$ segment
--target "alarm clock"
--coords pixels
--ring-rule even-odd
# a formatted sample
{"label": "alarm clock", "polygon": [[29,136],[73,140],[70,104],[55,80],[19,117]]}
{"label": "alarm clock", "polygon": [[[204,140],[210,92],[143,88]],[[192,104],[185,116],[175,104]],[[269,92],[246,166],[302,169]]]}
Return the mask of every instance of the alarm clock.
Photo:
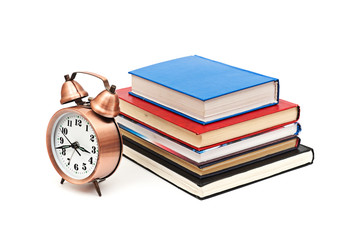
{"label": "alarm clock", "polygon": [[[122,138],[115,117],[120,113],[119,104],[119,99],[116,93],[114,85],[110,86],[108,81],[104,76],[89,72],[75,72],[70,75],[65,75],[65,81],[61,90],[61,98],[60,103],[65,104],[71,102],[75,102],[76,106],[65,108],[58,111],[51,118],[47,128],[46,141],[49,157],[55,169],[61,177],[61,185],[65,180],[73,184],[80,184],[93,183],[99,196],[101,196],[99,184],[114,173],[118,167],[121,159],[123,146]],[[105,88],[106,89],[94,98],[89,98],[88,101],[81,100],[89,95],[75,79],[78,73],[87,74],[102,80]]]}

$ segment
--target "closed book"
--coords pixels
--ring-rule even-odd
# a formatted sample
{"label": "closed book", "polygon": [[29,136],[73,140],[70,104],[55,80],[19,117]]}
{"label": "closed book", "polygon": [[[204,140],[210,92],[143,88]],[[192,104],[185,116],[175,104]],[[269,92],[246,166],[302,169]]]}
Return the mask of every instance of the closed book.
{"label": "closed book", "polygon": [[140,138],[161,148],[189,162],[198,166],[201,166],[223,158],[238,154],[238,153],[247,151],[249,149],[255,148],[261,145],[264,145],[283,138],[291,136],[298,135],[301,129],[299,123],[294,123],[290,124],[254,135],[252,136],[205,149],[200,151],[194,149],[184,144],[145,126],[134,120],[121,115],[117,116],[117,122],[120,128],[133,134]]}
{"label": "closed book", "polygon": [[158,105],[176,113],[182,115],[202,124],[206,124],[241,114],[278,103],[279,87],[279,83],[278,79],[270,77],[201,57],[196,55],[176,59],[155,64],[128,72],[132,75],[132,94],[145,100]]}
{"label": "closed book", "polygon": [[298,121],[300,110],[298,105],[281,99],[278,104],[219,121],[205,125],[196,122],[192,120],[148,102],[140,99],[129,94],[131,87],[116,90],[119,97],[121,114],[157,131],[189,146],[197,150],[201,150],[254,135],[262,132],[292,123]]}
{"label": "closed book", "polygon": [[175,165],[169,163],[158,156],[125,140],[124,143],[124,156],[177,187],[190,194],[200,199],[204,199],[260,181],[304,166],[306,166],[313,163],[314,155],[313,149],[303,145],[301,145],[296,149],[255,162],[251,164],[242,166],[210,177],[201,179],[187,172],[182,170]]}
{"label": "closed book", "polygon": [[295,136],[288,137],[283,139],[279,139],[270,143],[265,144],[248,150],[248,151],[240,153],[239,154],[227,157],[221,159],[210,163],[199,166],[190,163],[179,157],[168,152],[163,149],[145,141],[142,139],[122,129],[121,132],[123,134],[123,138],[125,142],[130,142],[137,147],[142,148],[153,153],[155,155],[157,155],[162,159],[166,161],[191,174],[200,178],[204,178],[216,175],[244,165],[247,165],[252,163],[283,152],[297,148],[300,142],[299,138]]}

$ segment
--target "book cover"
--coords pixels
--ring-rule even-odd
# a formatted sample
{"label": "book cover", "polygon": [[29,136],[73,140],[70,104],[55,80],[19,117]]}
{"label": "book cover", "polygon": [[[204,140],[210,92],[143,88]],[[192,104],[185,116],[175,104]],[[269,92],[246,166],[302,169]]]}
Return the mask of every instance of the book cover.
{"label": "book cover", "polygon": [[194,176],[167,162],[162,160],[159,156],[155,155],[150,152],[132,145],[128,142],[125,142],[124,149],[124,156],[151,172],[182,190],[201,200],[245,186],[266,179],[312,164],[314,159],[314,154],[313,149],[303,145],[300,145],[297,149],[274,156],[255,163],[240,167],[217,175],[202,179]]}
{"label": "book cover", "polygon": [[[295,121],[299,119],[299,114],[300,110],[298,104],[292,103],[288,101],[281,99],[277,105],[272,106],[264,108],[251,112],[226,119],[206,125],[201,124],[186,118],[180,115],[160,107],[138,98],[133,96],[129,94],[131,91],[131,86],[126,88],[118,89],[117,93],[120,99],[137,107],[142,109],[167,121],[185,129],[192,132],[196,134],[202,134],[211,131],[226,127],[232,125],[247,121],[267,115],[287,110],[291,108],[298,108],[298,113]],[[127,114],[121,110],[121,113],[131,118],[132,117]]]}
{"label": "book cover", "polygon": [[[298,105],[284,100],[280,100],[279,104],[223,120],[206,125],[200,124],[182,116],[130,95],[131,87],[117,90],[120,101],[121,114],[161,133],[193,148],[197,150],[201,150],[246,137],[266,131],[298,121],[300,109]],[[250,124],[250,128],[244,128],[248,130],[238,134],[235,128],[239,124]],[[274,115],[288,113],[286,119],[278,118]],[[262,124],[258,125],[258,120],[262,120]]]}
{"label": "book cover", "polygon": [[229,157],[259,146],[265,144],[290,136],[297,136],[301,129],[299,123],[294,123],[245,138],[216,146],[199,151],[184,144],[158,132],[120,114],[117,118],[117,122],[120,128],[121,129],[134,135],[144,140],[145,141],[163,149],[195,165],[200,166],[213,162],[226,157]]}
{"label": "book cover", "polygon": [[128,72],[131,74],[151,81],[200,100],[204,101],[231,93],[273,81],[278,81],[278,79],[235,67],[195,55],[196,56],[189,56],[176,59],[155,64]]}
{"label": "book cover", "polygon": [[295,149],[299,146],[300,139],[296,137],[292,137],[279,140],[266,145],[255,148],[243,153],[216,161],[203,166],[196,166],[157,147],[140,139],[125,131],[122,131],[123,135],[124,143],[131,144],[132,148],[136,149],[140,148],[153,154],[159,156],[163,160],[177,167],[186,172],[199,178],[205,178],[217,175],[221,173],[226,172],[232,169],[236,168],[253,163],[284,152]]}
{"label": "book cover", "polygon": [[228,118],[273,105],[278,104],[279,88],[279,83],[278,79],[266,76],[198,56],[189,56],[152,65],[129,72],[132,76],[132,90],[130,94],[163,108],[174,112],[201,124],[208,124]]}

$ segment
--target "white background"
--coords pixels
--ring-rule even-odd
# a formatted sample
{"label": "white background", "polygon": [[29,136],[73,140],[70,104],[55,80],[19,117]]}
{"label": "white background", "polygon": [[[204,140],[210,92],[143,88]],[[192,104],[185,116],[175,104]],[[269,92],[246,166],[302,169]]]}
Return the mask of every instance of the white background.
{"label": "white background", "polygon": [[[201,1],[55,1],[13,1],[0,2],[0,42],[1,144],[0,239],[7,239],[182,239],[313,239],[345,239],[345,177],[346,161],[344,153],[345,119],[346,16],[343,1]],[[101,185],[103,196],[99,198],[91,185],[76,186],[68,183],[60,185],[60,178],[51,164],[46,151],[45,134],[50,117],[60,108],[60,88],[64,80],[63,75],[78,71],[92,71],[105,76],[119,88],[131,85],[128,71],[151,64],[193,54],[202,56],[280,79],[280,97],[301,105],[302,143],[314,148],[316,156],[314,165],[202,201],[196,199],[125,159],[116,173]],[[104,89],[101,82],[88,77],[79,81],[92,97]]]}

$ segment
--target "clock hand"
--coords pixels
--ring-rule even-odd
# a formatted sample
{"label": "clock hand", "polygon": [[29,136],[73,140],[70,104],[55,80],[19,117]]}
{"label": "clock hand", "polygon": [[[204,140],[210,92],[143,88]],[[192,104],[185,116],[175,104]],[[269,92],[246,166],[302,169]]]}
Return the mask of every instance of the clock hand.
{"label": "clock hand", "polygon": [[56,149],[64,149],[72,147],[72,145],[64,145],[60,146],[55,148]]}
{"label": "clock hand", "polygon": [[[60,127],[59,129],[60,131],[67,140],[71,145],[72,146],[74,146],[71,142],[63,132]],[[81,155],[75,147],[73,147],[79,155],[80,157]]]}
{"label": "clock hand", "polygon": [[59,129],[60,131],[70,144],[72,145],[71,141],[70,141],[60,128]]}
{"label": "clock hand", "polygon": [[90,154],[90,152],[84,148],[79,146],[80,147],[78,147],[81,151],[86,152]]}
{"label": "clock hand", "polygon": [[[73,151],[70,158],[67,158],[68,162],[69,160],[68,165],[70,165],[70,163],[75,152],[76,151]],[[74,148],[74,150],[75,150],[75,149]]]}

